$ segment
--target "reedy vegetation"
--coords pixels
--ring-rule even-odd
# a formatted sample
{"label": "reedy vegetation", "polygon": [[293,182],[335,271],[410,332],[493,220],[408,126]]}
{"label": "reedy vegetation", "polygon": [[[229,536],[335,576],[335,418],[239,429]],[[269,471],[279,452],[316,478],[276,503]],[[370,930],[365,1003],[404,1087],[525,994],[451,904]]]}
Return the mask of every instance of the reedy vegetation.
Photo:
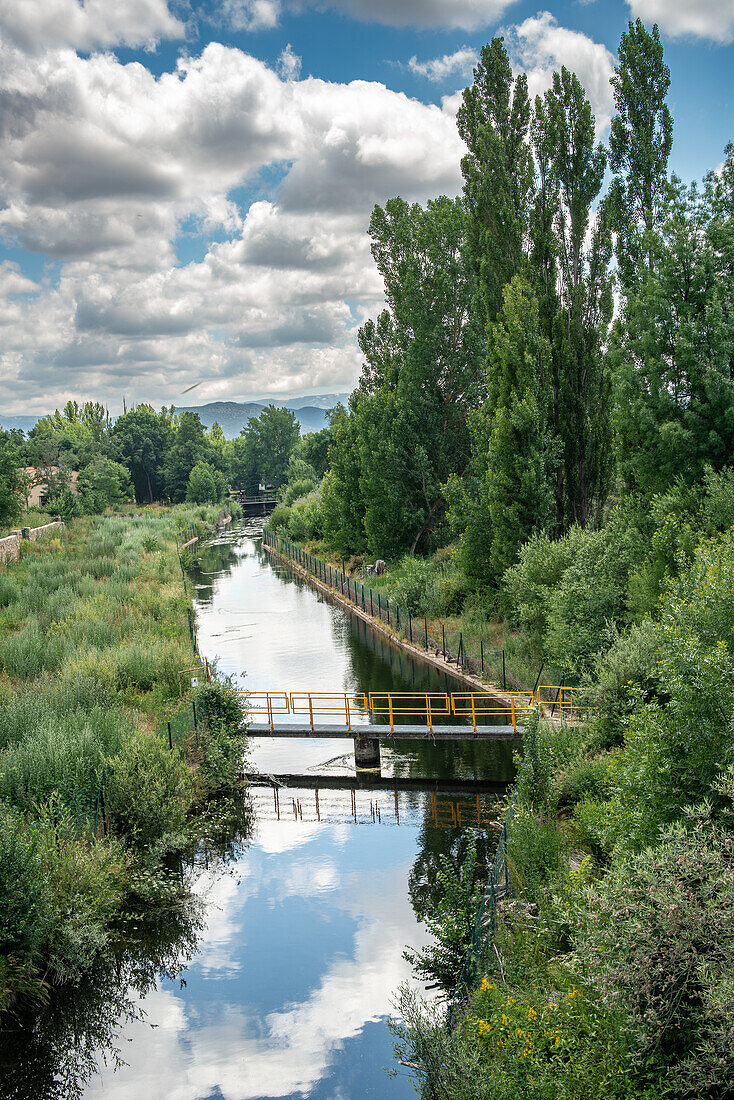
{"label": "reedy vegetation", "polygon": [[178,673],[195,663],[188,632],[187,607],[176,548],[176,531],[194,524],[202,531],[217,515],[216,507],[78,519],[60,538],[23,545],[23,560],[0,570],[0,1009],[10,1008],[19,996],[31,994],[43,1000],[51,984],[78,980],[99,961],[126,911],[192,904],[170,861],[194,843],[203,818],[196,816],[215,792],[232,784],[241,769],[243,734],[240,708],[221,684],[205,685],[195,696],[209,715],[206,730],[169,748],[164,722],[193,698]]}

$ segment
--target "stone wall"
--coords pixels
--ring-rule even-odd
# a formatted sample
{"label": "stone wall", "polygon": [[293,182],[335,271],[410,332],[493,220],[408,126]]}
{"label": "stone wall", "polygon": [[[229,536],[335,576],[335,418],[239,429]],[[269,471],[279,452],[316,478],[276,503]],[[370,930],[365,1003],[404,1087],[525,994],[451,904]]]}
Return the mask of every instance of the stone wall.
{"label": "stone wall", "polygon": [[0,563],[18,560],[20,556],[20,551],[21,535],[20,531],[15,531],[0,540]]}
{"label": "stone wall", "polygon": [[36,528],[25,527],[20,531],[14,531],[9,535],[0,539],[0,563],[19,560],[21,551],[21,544],[22,538],[35,541],[64,528],[66,524],[58,518],[51,522]]}
{"label": "stone wall", "polygon": [[32,541],[45,537],[65,527],[64,522],[59,518],[57,518],[49,523],[36,528],[23,528],[23,536]]}

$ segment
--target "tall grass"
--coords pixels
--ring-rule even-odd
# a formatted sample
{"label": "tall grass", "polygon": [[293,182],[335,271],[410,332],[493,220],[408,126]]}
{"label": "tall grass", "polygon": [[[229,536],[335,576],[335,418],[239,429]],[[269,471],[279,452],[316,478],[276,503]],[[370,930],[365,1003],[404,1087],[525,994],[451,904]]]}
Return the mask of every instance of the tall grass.
{"label": "tall grass", "polygon": [[[161,731],[182,702],[180,671],[194,664],[176,540],[179,530],[216,519],[217,509],[172,509],[76,520],[60,539],[24,544],[21,561],[0,567],[0,955],[14,953],[24,976],[37,962],[45,973],[60,979],[79,976],[105,945],[108,921],[121,905],[136,866],[154,874],[164,858],[191,838],[192,811],[222,779],[206,758],[222,758],[222,729],[213,730],[210,752],[205,731],[191,747],[185,738],[171,751]],[[241,764],[241,729],[231,724],[231,777]],[[12,989],[4,988],[15,969],[0,969],[0,1010],[12,1002]]]}

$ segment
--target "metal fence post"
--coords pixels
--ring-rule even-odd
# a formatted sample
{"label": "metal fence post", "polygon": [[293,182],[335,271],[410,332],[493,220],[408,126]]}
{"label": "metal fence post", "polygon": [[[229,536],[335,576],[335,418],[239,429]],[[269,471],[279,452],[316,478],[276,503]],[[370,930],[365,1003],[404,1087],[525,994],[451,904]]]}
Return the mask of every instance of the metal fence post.
{"label": "metal fence post", "polygon": [[172,736],[171,723],[169,720],[167,723],[168,733],[169,749],[172,750]]}
{"label": "metal fence post", "polygon": [[481,668],[482,674],[484,671],[484,656],[483,639],[480,639],[480,646],[481,664]]}
{"label": "metal fence post", "polygon": [[413,639],[412,632],[412,617],[410,612],[408,608],[409,624],[409,637],[412,644]]}
{"label": "metal fence post", "polygon": [[427,617],[424,617],[425,644],[426,652],[428,649],[428,642],[427,621]]}
{"label": "metal fence post", "polygon": [[506,677],[505,656],[505,652],[504,647],[502,651],[503,673],[503,690],[506,690]]}
{"label": "metal fence post", "polygon": [[446,654],[445,631],[445,627],[442,622],[442,641],[443,655],[444,661],[446,658]]}

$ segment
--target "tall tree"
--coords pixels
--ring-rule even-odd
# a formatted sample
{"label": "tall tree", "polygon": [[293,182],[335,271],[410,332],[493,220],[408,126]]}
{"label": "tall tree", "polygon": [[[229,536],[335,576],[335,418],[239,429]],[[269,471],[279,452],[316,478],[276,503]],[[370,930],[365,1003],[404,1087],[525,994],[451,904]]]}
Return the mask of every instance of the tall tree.
{"label": "tall tree", "polygon": [[166,491],[170,500],[176,503],[182,502],[186,497],[189,478],[194,467],[201,461],[206,461],[208,446],[204,427],[198,414],[185,409],[174,418],[172,435],[165,461],[165,481]]}
{"label": "tall tree", "polygon": [[137,502],[150,502],[161,499],[165,486],[164,465],[172,431],[170,414],[163,408],[158,415],[150,405],[143,404],[116,419],[112,435],[124,462],[130,472]]}
{"label": "tall tree", "polygon": [[484,408],[471,414],[470,421],[473,437],[473,456],[469,478],[452,480],[449,486],[454,515],[463,517],[460,545],[463,568],[470,577],[498,582],[505,570],[514,563],[521,546],[533,533],[544,531],[550,526],[554,510],[553,475],[559,449],[550,429],[548,413],[551,346],[543,332],[537,301],[531,286],[523,276],[517,274],[505,288],[503,310],[491,328],[488,357],[491,396]]}
{"label": "tall tree", "polygon": [[610,166],[614,176],[607,199],[613,229],[616,235],[616,252],[621,286],[625,292],[633,289],[654,266],[655,235],[665,217],[668,160],[672,147],[673,121],[666,100],[670,84],[670,71],[665,63],[657,25],[649,32],[638,18],[622,36],[619,48],[619,62],[612,80],[616,110],[610,133]]}
{"label": "tall tree", "polygon": [[536,133],[540,160],[546,155],[555,215],[552,254],[556,257],[557,283],[552,289],[545,315],[552,316],[553,369],[551,422],[553,431],[560,439],[562,460],[556,480],[557,516],[560,525],[587,524],[605,498],[609,479],[610,439],[610,383],[606,353],[606,337],[613,307],[609,266],[611,258],[611,237],[604,209],[594,217],[593,206],[600,193],[606,166],[606,153],[595,141],[595,122],[591,106],[576,75],[564,68],[553,76],[553,84],[536,108]]}
{"label": "tall tree", "polygon": [[474,296],[473,278],[465,263],[465,219],[462,201],[442,197],[429,202],[424,208],[394,198],[374,210],[370,223],[373,256],[383,280],[388,309],[360,329],[359,340],[365,358],[359,388],[350,401],[351,430],[340,428],[332,442],[331,463],[341,471],[325,484],[327,536],[336,529],[343,540],[343,530],[332,505],[339,486],[350,484],[355,459],[359,468],[360,496],[364,504],[364,536],[371,551],[383,556],[426,543],[444,516],[445,503],[442,485],[451,473],[465,469],[470,454],[467,411],[480,402],[484,390],[481,367],[481,329],[471,313]]}
{"label": "tall tree", "polygon": [[[718,185],[713,185],[705,202],[696,190],[676,183],[668,207],[668,217],[659,232],[662,245],[655,268],[637,290],[628,296],[621,321],[616,330],[612,349],[615,365],[615,427],[620,469],[626,487],[649,495],[664,489],[677,477],[690,485],[700,480],[707,465],[717,469],[730,462],[734,447],[734,313],[732,306],[732,258],[734,254],[734,219],[717,202]],[[726,166],[733,170],[731,153]]]}
{"label": "tall tree", "polygon": [[475,277],[484,324],[491,323],[501,311],[503,288],[522,267],[526,247],[529,202],[533,187],[533,166],[528,138],[531,114],[525,73],[514,79],[502,38],[496,38],[483,48],[472,85],[465,90],[457,116],[458,131],[469,149],[461,164],[464,181],[464,198],[467,214],[467,252]]}
{"label": "tall tree", "polygon": [[246,488],[256,488],[255,479],[277,489],[285,481],[289,459],[300,438],[299,426],[294,412],[268,404],[259,416],[250,418],[246,427],[242,429],[241,436],[244,442],[235,450],[240,465],[234,476],[242,486],[246,481]]}
{"label": "tall tree", "polygon": [[19,451],[15,442],[8,432],[0,430],[0,523],[5,524],[12,522],[20,515],[22,509],[24,490],[24,485],[20,470],[21,460]]}

